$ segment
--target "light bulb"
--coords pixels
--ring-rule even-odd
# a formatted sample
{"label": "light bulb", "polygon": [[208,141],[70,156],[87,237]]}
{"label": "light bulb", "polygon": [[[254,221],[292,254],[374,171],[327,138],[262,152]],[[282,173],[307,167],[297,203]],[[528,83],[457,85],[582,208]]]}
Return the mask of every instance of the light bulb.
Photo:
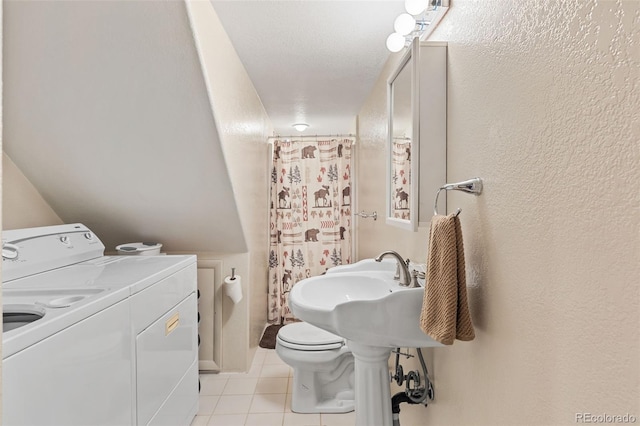
{"label": "light bulb", "polygon": [[394,33],[389,35],[386,41],[386,45],[388,49],[392,52],[398,52],[404,48],[405,44],[405,37],[398,33]]}
{"label": "light bulb", "polygon": [[404,36],[409,34],[415,29],[416,21],[412,16],[406,13],[403,13],[396,18],[394,22],[394,28],[397,33]]}
{"label": "light bulb", "polygon": [[405,8],[407,12],[411,15],[417,15],[421,13],[426,9],[428,5],[428,1],[426,0],[405,0]]}
{"label": "light bulb", "polygon": [[301,132],[305,130],[309,125],[305,123],[297,123],[292,125],[297,131]]}

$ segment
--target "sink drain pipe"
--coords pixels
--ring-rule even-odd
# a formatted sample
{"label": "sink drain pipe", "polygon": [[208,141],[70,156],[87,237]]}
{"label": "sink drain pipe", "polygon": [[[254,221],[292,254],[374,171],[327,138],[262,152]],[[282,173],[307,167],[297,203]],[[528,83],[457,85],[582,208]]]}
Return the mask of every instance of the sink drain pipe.
{"label": "sink drain pipe", "polygon": [[400,403],[405,402],[411,404],[417,404],[411,400],[405,392],[396,393],[391,399],[392,401],[392,422],[393,426],[400,426],[399,416],[400,410]]}
{"label": "sink drain pipe", "polygon": [[[392,418],[393,426],[400,426],[399,416],[401,403],[416,404],[423,404],[428,405],[427,399],[432,401],[435,396],[434,390],[432,384],[428,375],[428,371],[420,348],[416,348],[425,380],[425,385],[420,387],[420,375],[418,371],[411,371],[405,376],[403,373],[402,367],[399,363],[400,348],[396,349],[396,375],[393,377],[398,385],[402,385],[402,381],[406,380],[406,387],[404,392],[397,393],[391,398],[392,408]],[[407,355],[409,358],[411,355]]]}

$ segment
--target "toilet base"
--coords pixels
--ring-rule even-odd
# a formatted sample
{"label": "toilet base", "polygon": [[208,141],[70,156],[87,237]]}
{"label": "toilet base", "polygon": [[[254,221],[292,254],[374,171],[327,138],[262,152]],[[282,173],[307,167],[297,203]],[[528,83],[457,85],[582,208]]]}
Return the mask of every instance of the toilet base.
{"label": "toilet base", "polygon": [[[305,414],[314,413],[346,413],[355,410],[355,395],[352,384],[350,389],[335,389],[331,382],[336,382],[328,374],[324,373],[307,371],[294,368],[291,408],[292,412]],[[344,382],[341,380],[337,382],[344,388]],[[349,381],[353,384],[353,377],[349,377]],[[353,371],[353,365],[350,370]]]}
{"label": "toilet base", "polygon": [[343,338],[332,334],[306,323],[301,322],[287,325],[280,329],[276,341],[276,353],[287,364],[293,368],[293,381],[291,405],[291,411],[298,413],[345,413],[355,410],[355,360]]}

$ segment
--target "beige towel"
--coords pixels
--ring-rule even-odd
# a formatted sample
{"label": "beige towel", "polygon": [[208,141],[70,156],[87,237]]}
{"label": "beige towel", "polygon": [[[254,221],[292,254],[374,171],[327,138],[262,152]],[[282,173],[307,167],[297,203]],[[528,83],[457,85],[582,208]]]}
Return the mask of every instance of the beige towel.
{"label": "beige towel", "polygon": [[468,307],[466,284],[464,252],[462,236],[459,218],[454,213],[447,216],[437,215],[432,218],[429,239],[429,250],[427,262],[427,276],[420,320],[420,326],[423,332],[442,344],[451,345],[455,339],[466,341],[473,340],[475,335]]}

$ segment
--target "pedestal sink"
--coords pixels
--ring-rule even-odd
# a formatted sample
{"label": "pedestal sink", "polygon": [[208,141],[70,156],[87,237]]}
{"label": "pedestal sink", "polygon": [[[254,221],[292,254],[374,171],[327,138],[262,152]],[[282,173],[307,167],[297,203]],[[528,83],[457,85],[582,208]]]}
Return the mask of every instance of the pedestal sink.
{"label": "pedestal sink", "polygon": [[394,278],[395,262],[377,262],[366,260],[355,264],[336,268],[325,275],[302,280],[294,286],[289,296],[289,304],[294,315],[304,321],[345,338],[355,358],[355,401],[357,426],[390,426],[392,422],[388,361],[392,349],[399,347],[426,347],[443,346],[420,331],[419,322],[423,296],[423,288],[402,288]]}

